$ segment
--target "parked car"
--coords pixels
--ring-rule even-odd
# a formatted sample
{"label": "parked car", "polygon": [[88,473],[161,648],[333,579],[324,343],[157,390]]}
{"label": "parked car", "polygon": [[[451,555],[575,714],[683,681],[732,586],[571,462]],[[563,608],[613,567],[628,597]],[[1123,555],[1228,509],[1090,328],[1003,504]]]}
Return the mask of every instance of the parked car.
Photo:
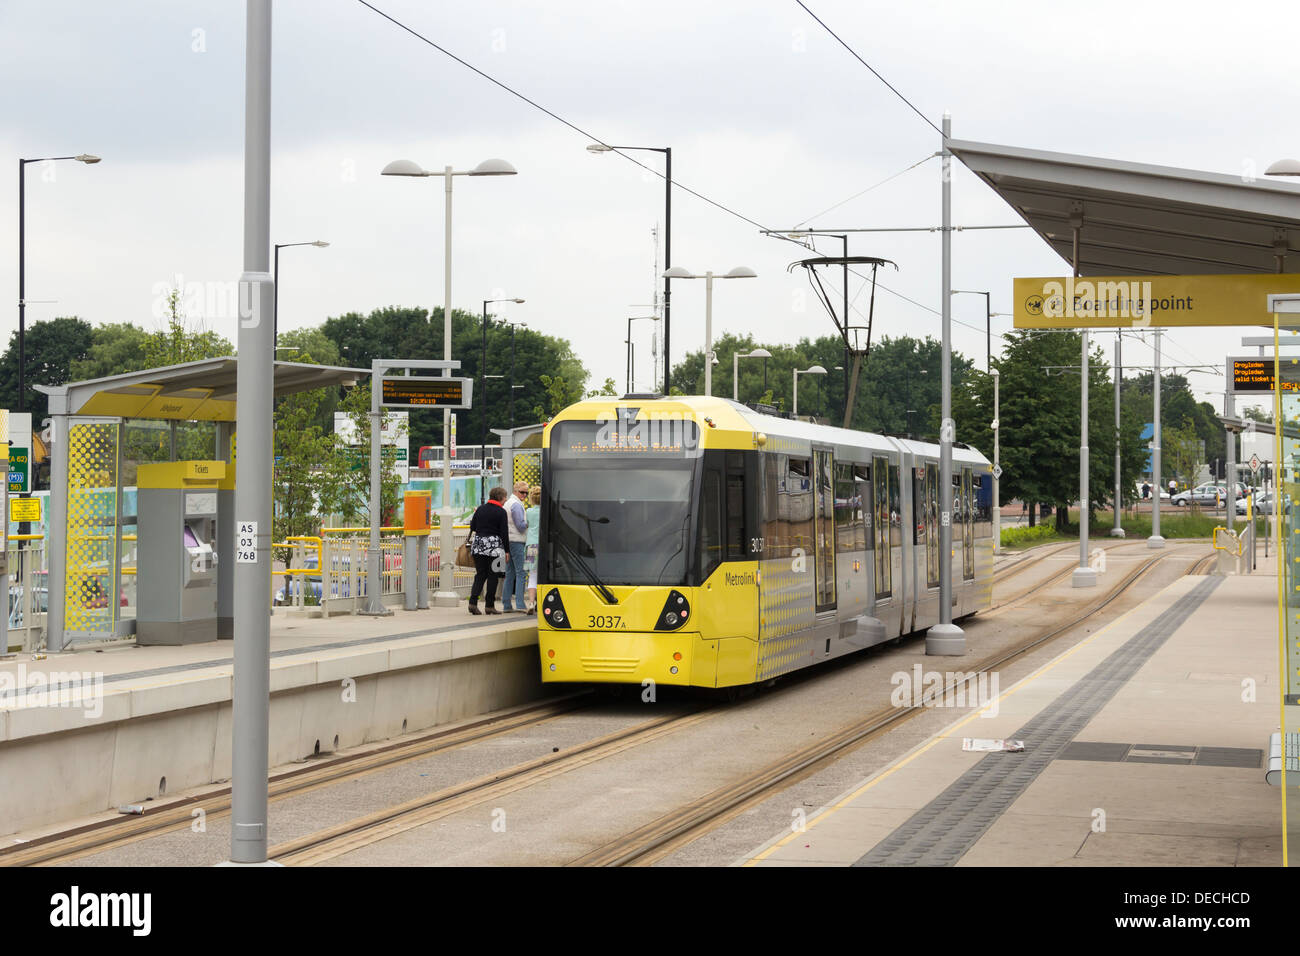
{"label": "parked car", "polygon": [[[8,628],[14,629],[23,627],[23,587],[19,585],[9,587],[9,597]],[[37,587],[32,590],[35,601],[34,613],[48,613],[48,589],[44,587]]]}
{"label": "parked car", "polygon": [[1171,497],[1171,504],[1179,506],[1188,506],[1192,504],[1214,506],[1227,499],[1227,486],[1208,483],[1177,493]]}
{"label": "parked car", "polygon": [[[1254,513],[1269,515],[1273,513],[1273,491],[1264,492],[1260,491],[1254,496]],[[1244,517],[1247,512],[1247,498],[1241,498],[1236,503],[1237,514]],[[1284,507],[1289,507],[1291,503],[1289,495],[1284,500]]]}

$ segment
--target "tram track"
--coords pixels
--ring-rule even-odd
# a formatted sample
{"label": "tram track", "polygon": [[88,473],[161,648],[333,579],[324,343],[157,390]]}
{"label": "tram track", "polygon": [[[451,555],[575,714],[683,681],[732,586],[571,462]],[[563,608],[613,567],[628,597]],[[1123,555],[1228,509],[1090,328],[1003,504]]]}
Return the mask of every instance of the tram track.
{"label": "tram track", "polygon": [[[324,762],[280,772],[269,783],[269,799],[276,801],[461,747],[522,730],[595,705],[597,700],[592,692],[581,692],[555,700],[545,701],[426,734],[417,738],[330,758]],[[191,826],[199,810],[208,819],[217,819],[231,811],[231,788],[227,786],[196,797],[174,801],[140,815],[108,818],[71,830],[61,831],[0,849],[0,867],[56,865]]]}
{"label": "tram track", "polygon": [[[963,677],[937,689],[910,707],[883,709],[832,734],[822,740],[787,755],[757,771],[713,791],[597,849],[569,862],[568,866],[643,866],[655,863],[768,798],[779,787],[788,786],[814,774],[851,749],[872,740],[920,715],[933,700],[948,696],[979,674],[1006,665],[1074,629],[1126,593],[1162,562],[1175,555],[1166,553],[1157,555],[1130,571],[1113,589],[1062,624],[1052,626],[1010,648],[994,654],[974,665]],[[1204,573],[1216,556],[1212,554],[1194,561],[1184,574]]]}
{"label": "tram track", "polygon": [[[546,756],[494,772],[272,847],[268,856],[288,865],[313,865],[657,739],[710,717],[719,708],[710,704],[654,718]],[[793,783],[848,748],[864,742],[922,711],[925,700],[912,709],[883,711],[697,801],[569,864],[574,865],[643,865],[659,859],[725,821],[782,782]],[[458,747],[521,730],[594,705],[594,694],[582,693],[421,736],[416,739],[332,759],[323,765],[297,768],[277,775],[270,785],[270,798],[279,801]],[[56,865],[191,826],[197,809],[213,819],[230,813],[230,788],[226,787],[199,797],[174,802],[144,815],[109,819],[0,850],[0,866]],[[1124,593],[1168,555],[1162,553],[1128,574],[1116,588],[1070,621],[976,666],[976,672],[1005,664],[1077,625]],[[1072,566],[997,606],[1004,608],[1072,572]],[[1211,554],[1197,561],[1186,573],[1192,574],[1215,558]],[[1035,564],[1068,549],[1068,545],[1033,558]]]}

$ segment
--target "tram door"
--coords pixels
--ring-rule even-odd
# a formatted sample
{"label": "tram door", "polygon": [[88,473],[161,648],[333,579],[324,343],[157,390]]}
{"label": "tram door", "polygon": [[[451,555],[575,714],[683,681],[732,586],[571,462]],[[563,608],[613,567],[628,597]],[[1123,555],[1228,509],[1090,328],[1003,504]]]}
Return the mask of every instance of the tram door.
{"label": "tram door", "polygon": [[831,451],[814,450],[815,508],[814,512],[815,566],[815,605],[818,612],[833,609],[836,605],[836,549],[835,545],[833,464]]}
{"label": "tram door", "polygon": [[974,579],[974,527],[975,503],[972,493],[972,470],[966,466],[961,473],[961,518],[963,525],[963,580],[970,580]]}

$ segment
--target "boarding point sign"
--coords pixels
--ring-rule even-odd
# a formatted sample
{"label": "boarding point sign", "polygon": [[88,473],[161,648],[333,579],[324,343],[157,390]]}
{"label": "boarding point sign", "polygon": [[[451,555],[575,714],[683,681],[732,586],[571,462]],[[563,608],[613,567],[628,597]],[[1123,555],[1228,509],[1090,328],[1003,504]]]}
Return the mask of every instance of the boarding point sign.
{"label": "boarding point sign", "polygon": [[1030,329],[1121,328],[1213,326],[1273,326],[1273,315],[1267,311],[1267,295],[1277,293],[1300,293],[1300,274],[1248,274],[1240,275],[1130,276],[1035,278],[1014,279],[1014,327]]}

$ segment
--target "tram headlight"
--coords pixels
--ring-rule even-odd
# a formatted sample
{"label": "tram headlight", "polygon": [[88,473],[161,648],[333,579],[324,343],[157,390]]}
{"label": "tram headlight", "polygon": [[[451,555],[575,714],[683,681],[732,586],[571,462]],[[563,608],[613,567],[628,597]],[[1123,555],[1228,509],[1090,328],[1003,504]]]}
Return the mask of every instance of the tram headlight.
{"label": "tram headlight", "polygon": [[559,594],[558,589],[551,589],[546,595],[542,603],[542,619],[553,628],[562,629],[569,629],[571,626]]}
{"label": "tram headlight", "polygon": [[670,592],[654,629],[658,631],[674,630],[684,625],[690,616],[691,610],[689,603],[683,594],[676,590]]}

